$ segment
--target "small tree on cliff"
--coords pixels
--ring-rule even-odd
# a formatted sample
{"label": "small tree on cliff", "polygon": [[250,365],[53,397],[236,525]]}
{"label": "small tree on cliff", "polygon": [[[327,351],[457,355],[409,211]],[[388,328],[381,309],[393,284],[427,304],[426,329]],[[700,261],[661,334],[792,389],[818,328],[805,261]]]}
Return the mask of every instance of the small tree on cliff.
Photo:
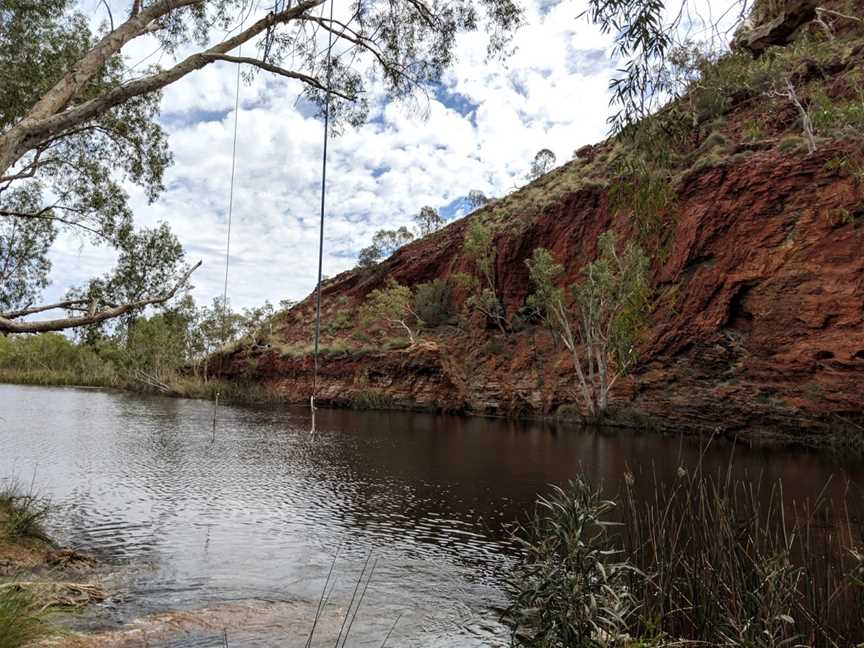
{"label": "small tree on cliff", "polygon": [[550,171],[554,167],[556,160],[556,155],[550,150],[545,148],[538,151],[532,163],[530,169],[527,175],[527,180],[532,181],[538,179]]}
{"label": "small tree on cliff", "polygon": [[390,256],[403,246],[410,242],[414,239],[414,235],[410,232],[406,226],[401,226],[397,229],[389,230],[379,230],[373,237],[371,246],[361,249],[358,258],[358,266],[365,268],[372,267]]}
{"label": "small tree on cliff", "polygon": [[631,241],[619,252],[614,232],[610,231],[599,237],[599,257],[583,269],[584,282],[572,287],[572,303],[566,304],[563,289],[555,285],[564,268],[555,261],[550,252],[543,248],[535,249],[532,258],[526,261],[535,290],[529,297],[529,304],[538,310],[548,328],[559,337],[571,354],[585,408],[590,415],[597,415],[608,407],[608,395],[618,378],[631,368],[636,359],[635,342],[645,325],[649,294],[647,257],[638,245]]}
{"label": "small tree on cliff", "polygon": [[415,215],[413,219],[417,225],[420,238],[424,237],[440,229],[444,226],[445,221],[439,214],[437,210],[430,206],[423,206],[419,213]]}
{"label": "small tree on cliff", "polygon": [[367,297],[363,312],[363,318],[368,322],[383,321],[391,327],[403,329],[407,334],[412,345],[415,343],[415,335],[409,323],[418,319],[414,309],[414,296],[410,287],[402,285],[390,278],[384,288],[373,290]]}
{"label": "small tree on cliff", "polygon": [[463,248],[464,254],[473,262],[479,276],[473,275],[460,275],[459,278],[473,294],[465,301],[468,308],[476,310],[498,326],[502,333],[506,333],[505,320],[501,303],[497,295],[494,270],[496,258],[496,250],[494,246],[494,233],[492,228],[477,219],[473,219],[466,230]]}

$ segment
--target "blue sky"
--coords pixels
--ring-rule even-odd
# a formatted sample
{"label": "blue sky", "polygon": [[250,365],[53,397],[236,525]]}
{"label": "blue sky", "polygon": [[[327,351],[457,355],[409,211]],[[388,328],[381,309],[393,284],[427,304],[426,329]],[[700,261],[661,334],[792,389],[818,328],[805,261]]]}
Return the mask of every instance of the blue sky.
{"label": "blue sky", "polygon": [[[487,61],[483,34],[467,34],[459,38],[456,64],[419,110],[388,102],[378,87],[371,86],[371,121],[331,141],[324,272],[332,276],[353,266],[358,252],[378,229],[407,225],[423,205],[431,205],[450,218],[462,215],[461,198],[474,188],[491,197],[504,195],[523,182],[532,157],[541,147],[553,150],[562,164],[578,146],[604,138],[608,108],[607,83],[615,68],[610,58],[610,41],[580,17],[584,2],[526,1],[526,24],[515,37],[516,52],[504,63]],[[284,78],[259,74],[251,84],[242,84],[229,294],[235,308],[305,296],[315,284],[322,124],[297,105],[298,83]],[[221,294],[234,110],[235,65],[219,62],[170,86],[163,95],[162,118],[176,162],[166,175],[166,192],[151,206],[137,188],[128,187],[138,225],[169,222],[192,259],[205,261],[193,278],[195,299],[204,303]],[[114,261],[111,252],[66,235],[53,250],[53,282],[45,297],[60,295],[68,287],[108,270]],[[135,43],[127,58],[132,63],[152,54],[153,43]],[[82,0],[81,8],[98,19],[100,5],[96,0]],[[161,65],[173,62],[164,54]]]}

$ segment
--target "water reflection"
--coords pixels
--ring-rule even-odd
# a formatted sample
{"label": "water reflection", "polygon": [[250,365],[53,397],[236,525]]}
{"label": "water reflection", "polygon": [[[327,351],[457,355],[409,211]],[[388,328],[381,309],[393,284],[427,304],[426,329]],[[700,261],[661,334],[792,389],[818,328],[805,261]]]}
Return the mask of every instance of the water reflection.
{"label": "water reflection", "polygon": [[[146,612],[252,599],[317,601],[336,547],[343,546],[333,601],[346,603],[365,557],[373,552],[379,563],[354,638],[378,645],[393,619],[404,613],[391,643],[403,645],[470,646],[506,642],[493,610],[505,602],[500,580],[514,553],[507,529],[550,483],[563,483],[584,471],[614,493],[628,469],[640,484],[673,478],[679,466],[693,466],[701,458],[711,471],[726,465],[733,447],[716,441],[705,451],[698,444],[641,433],[587,433],[540,424],[424,415],[317,410],[313,435],[309,411],[221,406],[214,436],[211,403],[85,390],[0,386],[0,412],[6,421],[0,433],[0,475],[36,473],[37,483],[62,507],[58,522],[67,540],[118,566],[130,594],[105,615],[118,622]],[[783,480],[789,502],[815,496],[831,474],[830,492],[838,496],[848,484],[864,484],[860,462],[843,463],[808,452],[737,449],[734,474],[746,479]]]}

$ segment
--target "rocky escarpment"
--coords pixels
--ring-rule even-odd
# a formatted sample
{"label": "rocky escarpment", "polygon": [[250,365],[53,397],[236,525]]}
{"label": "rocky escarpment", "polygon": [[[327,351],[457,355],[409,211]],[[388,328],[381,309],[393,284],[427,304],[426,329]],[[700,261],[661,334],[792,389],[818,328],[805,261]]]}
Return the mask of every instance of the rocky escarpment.
{"label": "rocky escarpment", "polygon": [[[652,234],[654,301],[649,328],[640,340],[640,362],[633,372],[616,385],[610,398],[617,411],[633,420],[686,429],[817,434],[839,429],[864,432],[864,150],[859,131],[844,127],[820,138],[814,153],[795,138],[801,131],[795,104],[788,99],[741,95],[713,123],[690,134],[682,164],[670,182],[674,197],[658,216],[658,233]],[[372,394],[382,403],[428,409],[510,415],[551,414],[577,402],[571,358],[549,332],[522,314],[531,289],[525,261],[536,247],[547,247],[566,267],[565,285],[581,281],[581,269],[596,257],[598,235],[611,228],[624,237],[639,237],[644,230],[632,210],[609,202],[617,180],[608,170],[621,144],[612,141],[580,151],[578,158],[518,192],[401,249],[373,271],[350,271],[326,282],[322,292],[326,352],[320,367],[319,400],[341,405]],[[390,278],[409,286],[473,270],[463,251],[464,231],[472,218],[494,224],[497,291],[513,325],[506,335],[468,316],[460,324],[424,331],[417,345],[389,350],[355,315],[367,294]],[[227,357],[225,376],[262,381],[288,400],[305,401],[312,390],[312,360],[302,349],[308,344],[314,307],[311,298],[280,316],[272,337],[238,347]],[[823,95],[842,107],[856,101],[855,81],[864,63],[864,43],[854,39],[843,43],[842,53],[813,62],[805,54],[793,77],[804,100]],[[452,308],[458,314],[464,305],[465,292],[453,281]]]}

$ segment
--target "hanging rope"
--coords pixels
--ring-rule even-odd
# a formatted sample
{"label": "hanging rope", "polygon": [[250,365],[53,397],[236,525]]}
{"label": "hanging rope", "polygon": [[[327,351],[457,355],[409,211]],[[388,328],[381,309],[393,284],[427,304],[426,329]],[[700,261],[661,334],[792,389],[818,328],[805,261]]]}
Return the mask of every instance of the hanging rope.
{"label": "hanging rope", "polygon": [[330,1],[330,28],[328,32],[328,45],[326,63],[326,83],[324,117],[324,135],[322,165],[319,238],[318,265],[316,292],[316,315],[314,345],[314,361],[313,388],[310,400],[310,407],[313,414],[313,431],[314,423],[315,399],[318,387],[321,298],[321,291],[323,260],[323,249],[325,210],[327,160],[329,133],[329,126],[331,91],[331,58],[333,42],[333,34],[332,29],[334,0]]}
{"label": "hanging rope", "polygon": [[[237,69],[235,85],[235,103],[231,165],[228,206],[227,213],[227,226],[225,256],[225,266],[222,301],[222,344],[223,348],[220,354],[219,373],[221,377],[223,367],[224,355],[224,348],[228,332],[228,314],[227,299],[230,261],[230,248],[232,225],[234,189],[235,183],[239,113],[240,72],[240,65],[237,65]],[[217,390],[213,408],[212,429],[213,440],[215,440],[215,435],[220,394]],[[242,56],[242,43],[238,48],[238,56]],[[241,32],[244,27],[241,23]]]}

